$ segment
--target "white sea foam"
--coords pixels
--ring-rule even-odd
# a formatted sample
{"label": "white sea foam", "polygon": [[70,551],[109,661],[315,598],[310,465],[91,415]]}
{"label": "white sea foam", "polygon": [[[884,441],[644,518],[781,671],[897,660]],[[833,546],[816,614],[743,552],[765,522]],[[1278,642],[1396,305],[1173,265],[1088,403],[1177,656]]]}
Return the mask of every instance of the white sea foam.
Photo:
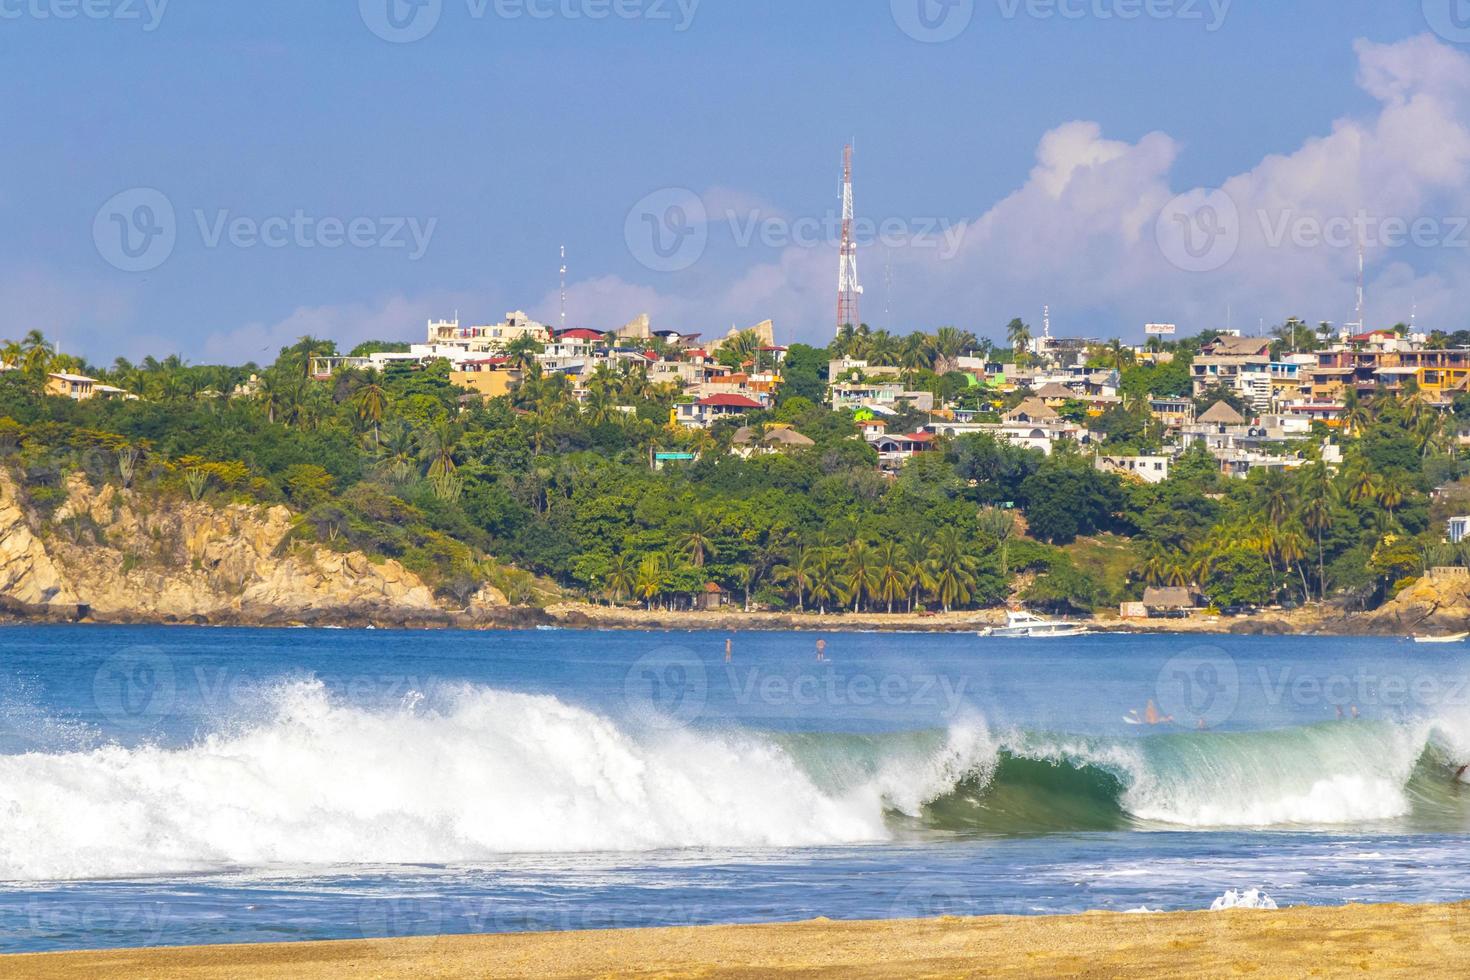
{"label": "white sea foam", "polygon": [[1269,895],[1258,889],[1251,889],[1238,892],[1232,889],[1226,891],[1224,895],[1214,901],[1211,906],[1210,911],[1215,912],[1240,909],[1259,910],[1277,910],[1277,904]]}
{"label": "white sea foam", "polygon": [[631,733],[607,719],[553,699],[467,687],[430,708],[372,712],[333,703],[319,683],[288,684],[277,693],[275,712],[241,733],[210,736],[187,748],[110,746],[86,752],[0,756],[0,880],[51,880],[261,866],[472,862],[503,853],[621,851],[704,846],[747,847],[816,845],[885,839],[881,799],[868,787],[847,795],[821,792],[786,753],[769,740],[747,734]]}

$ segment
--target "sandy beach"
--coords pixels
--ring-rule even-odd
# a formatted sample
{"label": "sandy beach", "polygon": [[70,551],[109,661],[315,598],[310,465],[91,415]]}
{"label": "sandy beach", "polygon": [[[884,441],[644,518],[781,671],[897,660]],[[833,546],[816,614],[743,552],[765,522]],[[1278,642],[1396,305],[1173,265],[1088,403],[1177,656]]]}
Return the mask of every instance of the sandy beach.
{"label": "sandy beach", "polygon": [[1383,977],[1458,977],[1470,975],[1470,946],[1461,939],[1470,919],[1470,905],[1447,906],[1385,906],[1168,914],[1096,914],[1057,918],[1004,918],[844,923],[821,921],[782,925],[460,937],[27,955],[0,958],[0,975],[17,978],[77,978],[129,976],[199,980],[241,977],[468,977],[559,978],[622,976],[667,977],[732,977],[766,975],[814,977],[1113,977],[1326,977],[1352,975]]}

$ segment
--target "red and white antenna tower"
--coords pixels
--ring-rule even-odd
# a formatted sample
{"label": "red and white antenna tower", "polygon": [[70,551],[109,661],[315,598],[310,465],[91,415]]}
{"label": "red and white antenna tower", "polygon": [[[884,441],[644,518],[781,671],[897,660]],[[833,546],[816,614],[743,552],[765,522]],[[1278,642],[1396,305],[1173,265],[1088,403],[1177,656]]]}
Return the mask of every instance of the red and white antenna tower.
{"label": "red and white antenna tower", "polygon": [[843,190],[843,214],[838,289],[837,331],[850,324],[855,328],[860,325],[859,298],[864,292],[858,278],[857,261],[857,248],[853,233],[854,207],[852,180],[853,147],[849,143],[844,151]]}

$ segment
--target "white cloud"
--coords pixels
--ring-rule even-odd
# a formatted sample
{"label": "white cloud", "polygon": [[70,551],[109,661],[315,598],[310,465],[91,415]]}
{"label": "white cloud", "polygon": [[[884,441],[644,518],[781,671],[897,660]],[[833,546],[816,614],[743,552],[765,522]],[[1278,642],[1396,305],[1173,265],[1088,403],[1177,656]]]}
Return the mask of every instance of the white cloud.
{"label": "white cloud", "polygon": [[[1161,208],[1183,190],[1170,177],[1183,148],[1165,133],[1151,133],[1134,142],[1108,140],[1095,122],[1075,121],[1057,126],[1040,140],[1035,167],[1017,190],[965,225],[958,254],[946,261],[935,248],[864,249],[864,320],[882,325],[886,293],[884,262],[892,263],[895,329],[955,323],[992,336],[1015,314],[1038,320],[1041,305],[1051,304],[1060,330],[1137,336],[1147,320],[1177,321],[1189,331],[1223,325],[1229,307],[1238,326],[1278,322],[1289,314],[1345,322],[1353,309],[1357,233],[1337,246],[1277,240],[1281,228],[1315,227],[1365,214],[1372,224],[1367,245],[1369,323],[1390,323],[1406,318],[1417,302],[1421,326],[1457,329],[1470,300],[1470,232],[1457,229],[1470,204],[1470,57],[1426,35],[1391,44],[1357,43],[1358,85],[1379,103],[1373,113],[1324,122],[1325,132],[1220,182],[1241,213],[1239,248],[1223,267],[1207,273],[1186,273],[1168,262],[1154,235]],[[703,316],[702,326],[775,317],[784,337],[822,342],[830,335],[835,309],[836,248],[791,248],[733,273],[726,288],[707,289],[708,275],[699,276],[700,296],[681,288],[657,289],[606,276],[573,289],[591,304],[606,298],[623,314],[636,307],[673,317]],[[1407,228],[1422,218],[1434,223],[1440,243],[1428,248],[1387,243],[1399,221]]]}

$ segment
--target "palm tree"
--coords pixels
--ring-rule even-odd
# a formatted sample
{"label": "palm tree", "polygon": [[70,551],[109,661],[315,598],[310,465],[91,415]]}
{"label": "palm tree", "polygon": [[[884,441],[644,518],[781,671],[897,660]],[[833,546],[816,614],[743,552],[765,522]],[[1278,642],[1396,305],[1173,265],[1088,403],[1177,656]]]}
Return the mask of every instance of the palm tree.
{"label": "palm tree", "polygon": [[1284,523],[1291,513],[1293,500],[1289,481],[1284,473],[1278,470],[1268,470],[1262,480],[1262,510],[1267,520],[1278,526]]}
{"label": "palm tree", "polygon": [[1378,498],[1380,489],[1379,480],[1366,464],[1351,477],[1347,492],[1347,498],[1350,503],[1356,504],[1366,501],[1373,501]]}
{"label": "palm tree", "polygon": [[1299,518],[1303,526],[1315,534],[1318,554],[1318,584],[1320,601],[1325,601],[1325,558],[1324,533],[1333,523],[1333,500],[1336,490],[1329,470],[1320,461],[1302,470],[1303,503]]}
{"label": "palm tree", "polygon": [[1287,569],[1295,568],[1301,577],[1304,599],[1309,597],[1309,590],[1305,574],[1301,564],[1306,556],[1306,540],[1299,525],[1291,524],[1279,529],[1275,535],[1274,541],[1277,555]]}
{"label": "palm tree", "polygon": [[934,372],[942,375],[954,371],[957,367],[959,357],[975,346],[977,342],[973,334],[967,331],[962,331],[952,326],[939,327],[934,336],[933,345],[935,356]]}
{"label": "palm tree", "polygon": [[975,573],[978,562],[966,549],[963,537],[958,528],[952,525],[941,528],[936,534],[930,552],[928,562],[932,593],[948,614],[956,605],[968,602],[975,584]]}
{"label": "palm tree", "polygon": [[913,375],[918,371],[931,369],[934,363],[934,352],[931,338],[926,334],[915,332],[906,337],[901,344],[898,356],[898,365],[905,374],[907,381],[912,382]]}
{"label": "palm tree", "polygon": [[1029,346],[1032,339],[1030,327],[1019,318],[1014,318],[1007,326],[1007,337],[1013,352],[1015,364],[1019,367],[1024,367],[1029,359]]}
{"label": "palm tree", "polygon": [[859,613],[863,597],[872,595],[877,586],[877,566],[872,548],[866,541],[859,538],[850,542],[845,550],[843,570],[843,586],[852,603],[854,613]]}
{"label": "palm tree", "polygon": [[418,456],[418,447],[416,433],[406,421],[399,419],[389,423],[386,429],[385,436],[375,447],[379,472],[392,482],[401,483],[413,473]]}
{"label": "palm tree", "polygon": [[505,353],[509,361],[510,366],[524,375],[530,370],[531,366],[539,364],[536,357],[544,351],[544,346],[532,337],[528,336],[522,336],[511,342],[506,348]]}
{"label": "palm tree", "polygon": [[363,386],[356,395],[358,417],[366,424],[371,424],[373,428],[375,445],[380,444],[380,427],[387,408],[387,395],[383,387],[374,380]]}
{"label": "palm tree", "polygon": [[628,553],[621,553],[613,557],[605,577],[605,587],[612,603],[616,603],[633,594],[638,585],[639,568]]}
{"label": "palm tree", "polygon": [[455,457],[458,451],[458,434],[448,420],[441,419],[433,424],[422,434],[420,460],[426,464],[426,474],[431,480],[444,478],[453,475],[457,468]]}
{"label": "palm tree", "polygon": [[888,614],[892,615],[894,603],[907,595],[911,586],[912,573],[905,549],[899,542],[889,539],[879,546],[875,561],[874,597],[886,604]]}
{"label": "palm tree", "polygon": [[828,602],[842,602],[844,595],[841,580],[841,569],[835,557],[827,552],[822,552],[816,560],[809,589],[812,600],[818,607],[821,615],[826,615]]}
{"label": "palm tree", "polygon": [[651,555],[644,558],[639,564],[635,586],[636,594],[645,601],[646,608],[651,611],[653,607],[653,600],[662,593],[667,581],[666,565],[661,556]]}
{"label": "palm tree", "polygon": [[713,540],[713,536],[719,531],[719,526],[704,510],[696,509],[687,516],[684,523],[682,545],[683,552],[689,555],[694,567],[703,568],[707,557],[717,555],[718,549]]}
{"label": "palm tree", "polygon": [[789,585],[796,593],[798,612],[804,612],[804,601],[815,576],[818,557],[814,550],[804,545],[798,544],[787,558],[786,562],[773,573],[773,578],[779,583]]}
{"label": "palm tree", "polygon": [[1396,473],[1383,480],[1377,495],[1377,500],[1385,509],[1391,518],[1395,516],[1395,511],[1404,504],[1410,490],[1404,478]]}
{"label": "palm tree", "polygon": [[1343,426],[1345,433],[1351,436],[1360,436],[1373,421],[1373,415],[1371,410],[1359,397],[1355,389],[1348,387],[1344,399]]}

